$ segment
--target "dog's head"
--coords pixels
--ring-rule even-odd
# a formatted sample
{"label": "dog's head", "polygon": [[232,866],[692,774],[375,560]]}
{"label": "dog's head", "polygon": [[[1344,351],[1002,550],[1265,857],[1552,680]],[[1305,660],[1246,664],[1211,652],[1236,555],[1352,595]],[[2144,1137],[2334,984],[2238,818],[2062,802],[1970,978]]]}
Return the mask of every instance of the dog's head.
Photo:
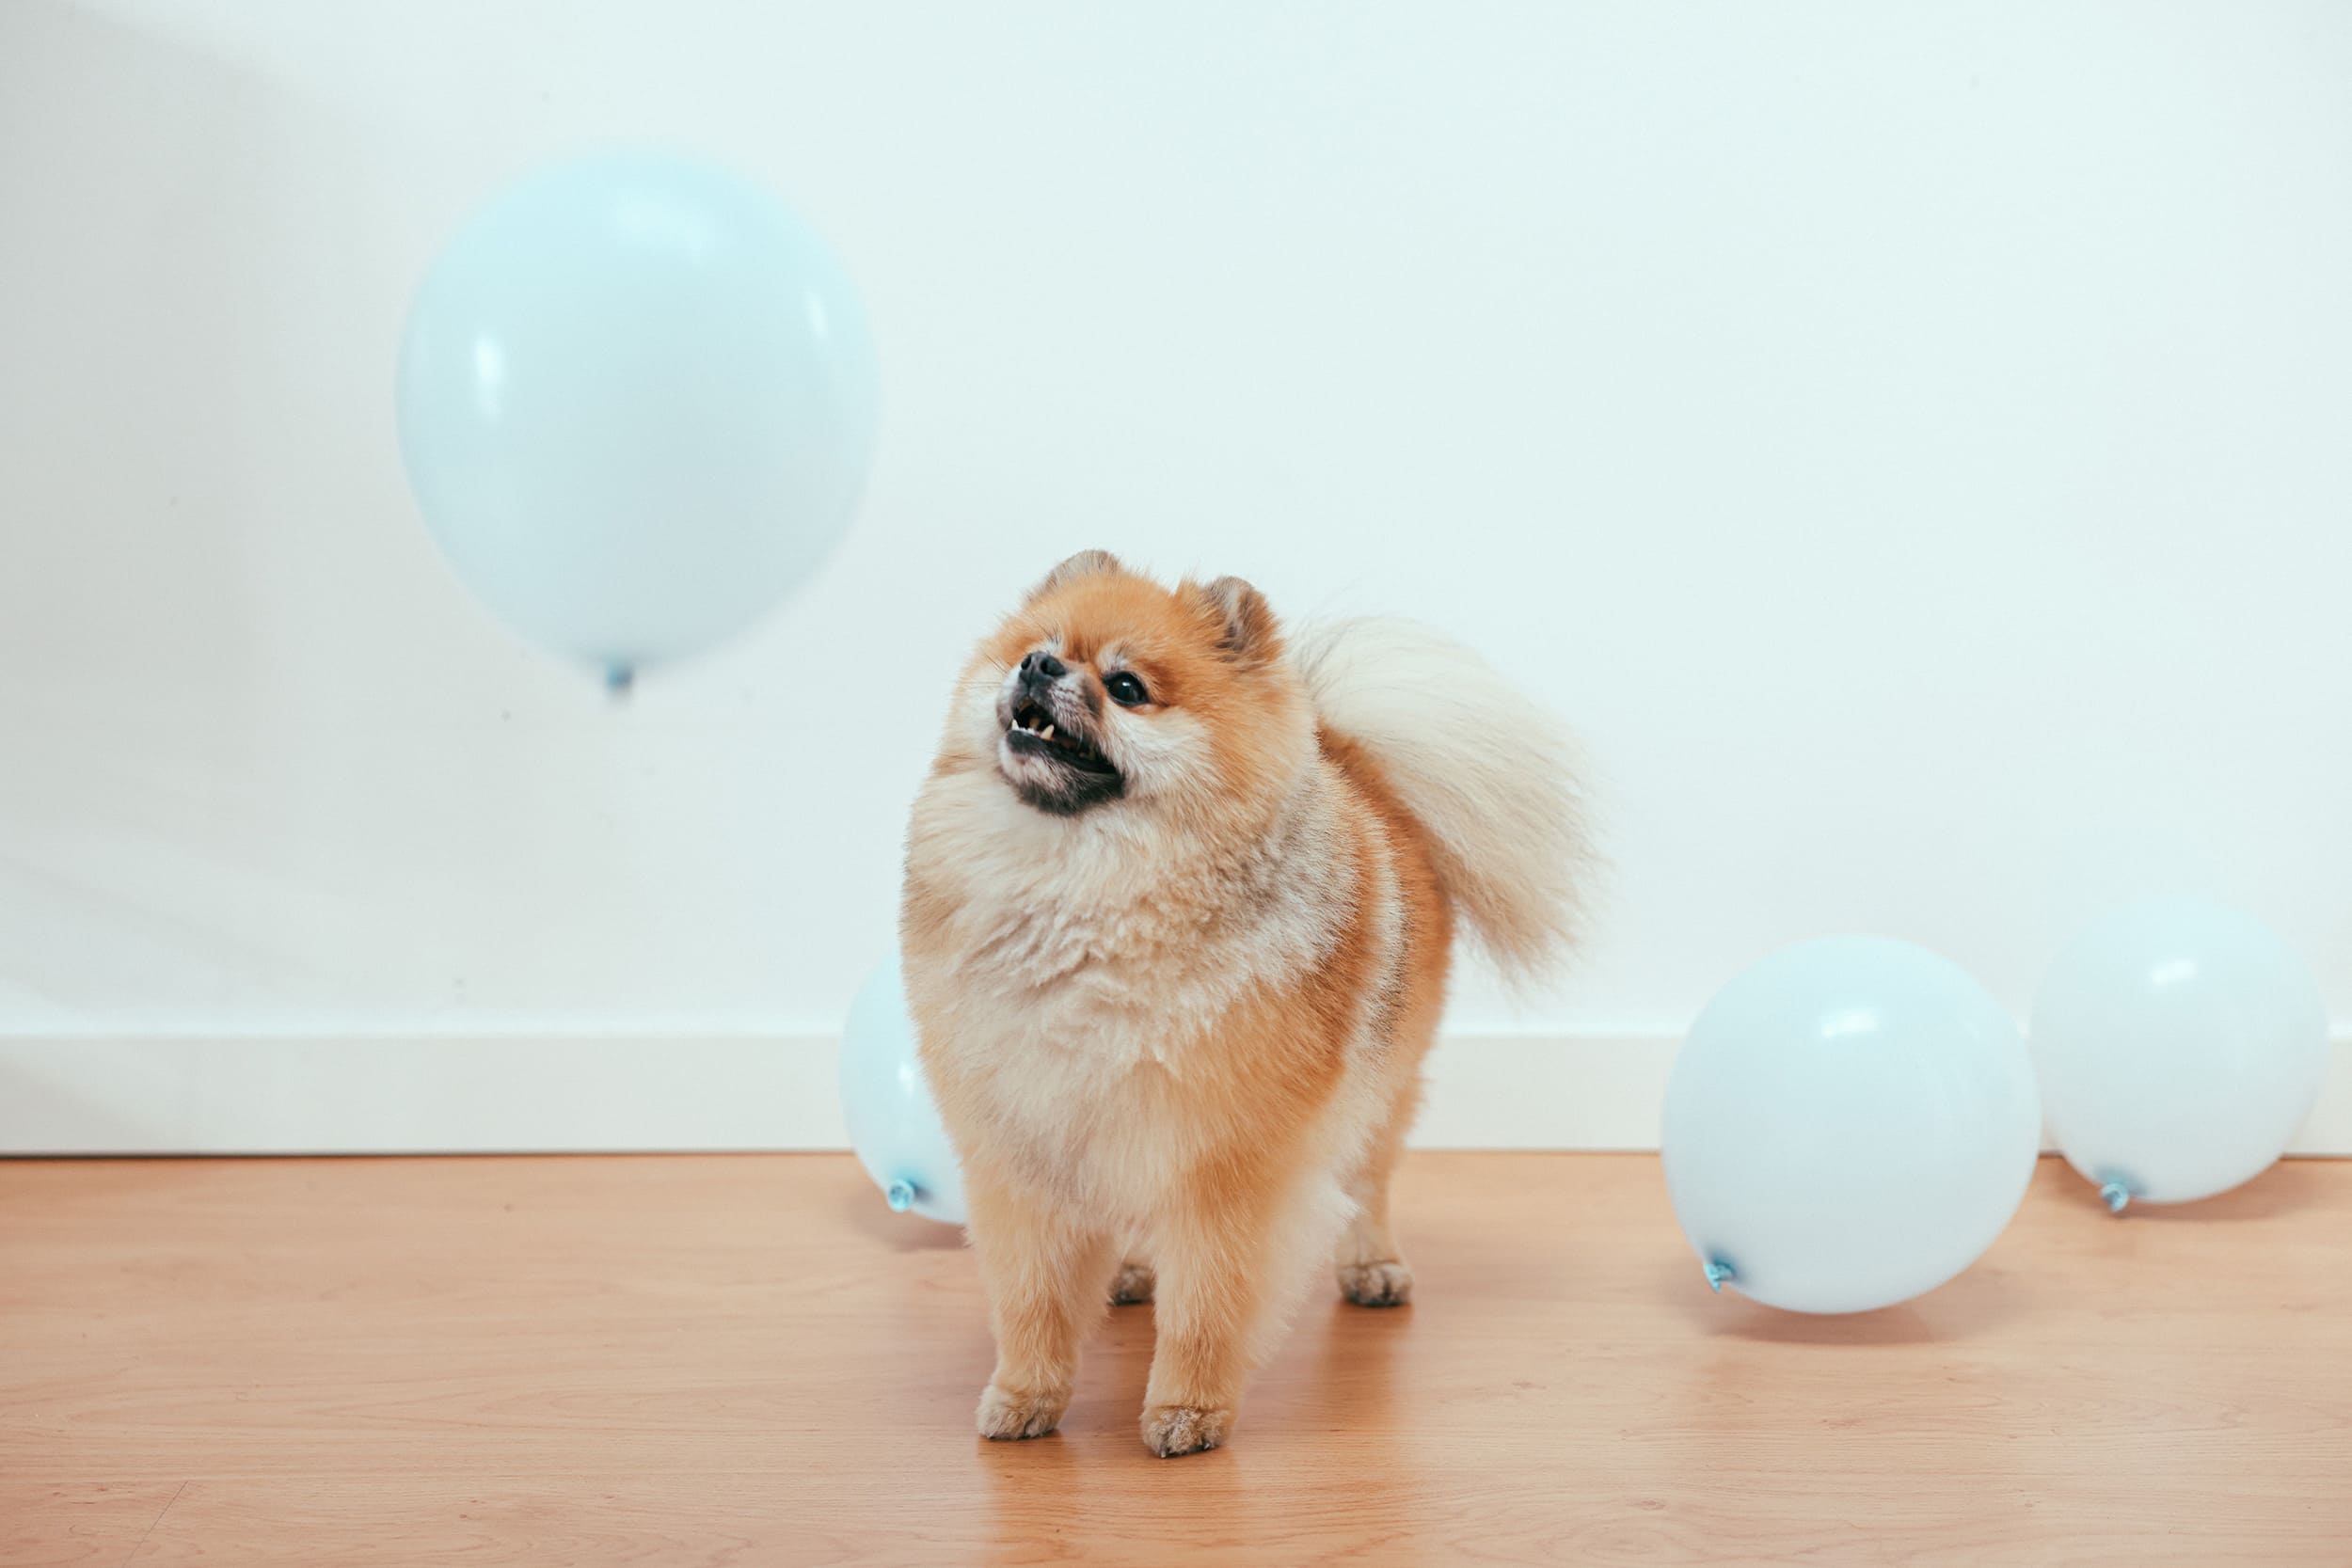
{"label": "dog's head", "polygon": [[1041,813],[1073,817],[1104,810],[1201,812],[1260,800],[1296,774],[1313,747],[1312,723],[1294,673],[1283,659],[1279,627],[1262,594],[1236,578],[1166,586],[1127,569],[1107,553],[1089,550],[1061,562],[980,646],[951,728],[975,758],[987,758],[1020,800]]}

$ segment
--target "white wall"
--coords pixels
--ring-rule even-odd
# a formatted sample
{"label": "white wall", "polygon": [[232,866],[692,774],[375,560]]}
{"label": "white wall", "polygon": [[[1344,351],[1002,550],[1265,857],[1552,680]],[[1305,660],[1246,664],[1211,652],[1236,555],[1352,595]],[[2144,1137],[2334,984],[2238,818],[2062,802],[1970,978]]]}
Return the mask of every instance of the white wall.
{"label": "white wall", "polygon": [[[1253,578],[1283,610],[1403,610],[1456,627],[1576,721],[1603,773],[1615,884],[1600,942],[1575,981],[1519,1014],[1473,988],[1457,1022],[1594,1036],[1670,1035],[1731,971],[1783,941],[1840,927],[1910,935],[1967,962],[2020,1010],[2060,936],[2112,900],[2185,889],[2243,903],[2305,947],[2340,1011],[2352,1009],[2352,9],[2334,5],[1677,6],[728,4],[716,0],[5,0],[0,32],[0,1036],[815,1031],[829,1027],[891,928],[899,824],[961,649],[1021,585],[1074,546]],[[771,180],[833,235],[866,289],[885,359],[884,442],[867,512],[820,579],[754,638],[612,709],[588,682],[516,645],[463,595],[411,515],[389,404],[402,308],[438,239],[490,187],[545,154],[629,137],[704,149]],[[855,703],[858,739],[827,744],[827,716]]]}

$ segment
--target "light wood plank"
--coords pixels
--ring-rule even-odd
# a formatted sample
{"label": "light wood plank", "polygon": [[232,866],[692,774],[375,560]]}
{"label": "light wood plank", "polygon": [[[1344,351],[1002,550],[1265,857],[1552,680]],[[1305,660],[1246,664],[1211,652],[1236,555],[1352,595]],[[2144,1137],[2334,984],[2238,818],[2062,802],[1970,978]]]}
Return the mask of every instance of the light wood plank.
{"label": "light wood plank", "polygon": [[84,1483],[52,1481],[25,1481],[0,1473],[0,1563],[11,1568],[59,1568],[87,1564],[114,1568],[126,1560],[163,1515],[185,1483]]}
{"label": "light wood plank", "polygon": [[1149,1309],[1121,1309],[1098,1336],[1062,1434],[1028,1445],[980,1444],[969,1418],[990,1354],[971,1260],[949,1232],[888,1213],[851,1163],[833,1156],[0,1164],[0,1562],[133,1560],[142,1563],[780,1563],[1095,1562],[1199,1553],[1232,1561],[2343,1563],[2352,1560],[2352,1165],[2301,1161],[2213,1204],[2110,1218],[2064,1167],[2046,1161],[2018,1223],[1977,1269],[1917,1304],[1853,1320],[1796,1319],[1705,1291],[1647,1156],[1416,1155],[1399,1197],[1421,1291],[1411,1309],[1374,1313],[1318,1299],[1254,1389],[1233,1449],[1170,1463],[1149,1458],[1133,1430],[1150,1350]]}

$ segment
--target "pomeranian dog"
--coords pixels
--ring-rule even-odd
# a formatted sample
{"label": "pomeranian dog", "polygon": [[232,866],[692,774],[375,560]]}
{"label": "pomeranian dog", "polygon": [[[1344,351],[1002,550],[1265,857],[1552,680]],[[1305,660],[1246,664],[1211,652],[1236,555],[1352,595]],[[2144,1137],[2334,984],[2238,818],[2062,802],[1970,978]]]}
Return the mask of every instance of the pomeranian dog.
{"label": "pomeranian dog", "polygon": [[1457,916],[1508,973],[1540,971],[1569,944],[1582,847],[1568,746],[1554,722],[1464,648],[1406,622],[1344,621],[1289,645],[1263,596],[1233,577],[1169,589],[1093,550],[1063,562],[980,646],[960,678],[938,755],[912,813],[902,911],[903,973],[926,1072],[958,1153],[998,1354],[977,1415],[982,1436],[1025,1439],[1054,1431],[1071,1397],[1082,1336],[1108,1301],[1156,1300],[1155,1350],[1140,1428],[1151,1450],[1168,1457],[1218,1447],[1232,1432],[1243,1386],[1318,1259],[1335,1259],[1339,1291],[1367,1307],[1409,1301],[1414,1279],[1389,1223],[1388,1184],[1419,1098],[1421,1065],[1438,1022]]}

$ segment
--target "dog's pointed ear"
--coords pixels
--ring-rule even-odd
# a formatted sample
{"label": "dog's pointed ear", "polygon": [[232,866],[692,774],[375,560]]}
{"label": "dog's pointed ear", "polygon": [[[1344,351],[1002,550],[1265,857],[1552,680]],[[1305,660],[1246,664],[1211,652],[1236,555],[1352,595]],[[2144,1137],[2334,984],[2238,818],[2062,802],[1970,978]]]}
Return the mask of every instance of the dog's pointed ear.
{"label": "dog's pointed ear", "polygon": [[1276,616],[1263,594],[1243,578],[1228,576],[1192,587],[1192,592],[1222,623],[1219,650],[1237,662],[1251,664],[1271,661],[1280,651],[1279,630]]}
{"label": "dog's pointed ear", "polygon": [[1088,549],[1076,553],[1064,560],[1029,592],[1026,599],[1031,602],[1081,578],[1122,571],[1121,563],[1109,552],[1099,549]]}

